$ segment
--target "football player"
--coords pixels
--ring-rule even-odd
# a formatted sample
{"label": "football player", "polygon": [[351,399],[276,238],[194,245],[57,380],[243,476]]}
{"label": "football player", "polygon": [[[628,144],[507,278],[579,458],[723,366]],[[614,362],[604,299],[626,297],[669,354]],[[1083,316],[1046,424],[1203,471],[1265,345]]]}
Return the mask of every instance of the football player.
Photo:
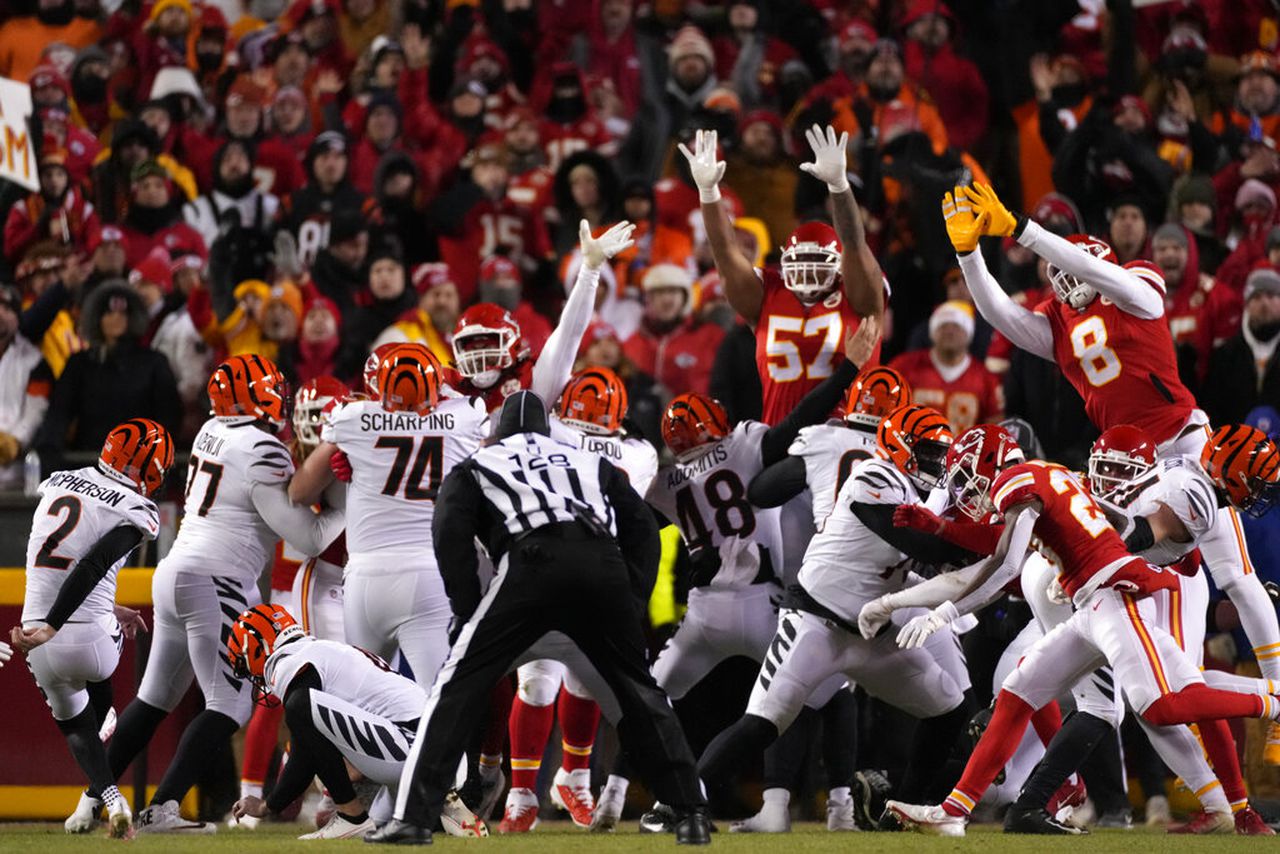
{"label": "football player", "polygon": [[152,420],[139,418],[123,422],[108,433],[96,467],[56,472],[39,485],[39,496],[28,544],[22,625],[11,630],[11,641],[27,655],[28,665],[74,758],[90,782],[74,813],[64,822],[67,833],[86,833],[95,827],[100,809],[106,805],[112,837],[130,835],[132,812],[115,784],[99,732],[102,721],[88,690],[95,683],[106,686],[108,708],[111,678],[119,659],[123,638],[145,628],[138,613],[114,604],[117,574],[130,553],[145,540],[155,539],[159,529],[158,510],[150,497],[161,487],[174,458],[174,444],[165,428]]}
{"label": "football player", "polygon": [[[780,423],[817,384],[829,376],[842,357],[841,342],[866,317],[883,315],[889,289],[866,239],[857,205],[848,181],[845,150],[848,135],[813,127],[805,133],[814,154],[814,162],[801,164],[801,169],[828,184],[833,210],[835,228],[820,222],[807,222],[798,227],[781,249],[781,276],[771,270],[757,271],[740,250],[728,213],[722,204],[719,184],[726,167],[717,157],[717,132],[703,129],[696,133],[694,151],[679,145],[698,187],[708,240],[729,304],[755,328],[757,364],[763,391],[763,421],[770,425]],[[867,364],[879,361],[878,347]]]}
{"label": "football player", "polygon": [[[1157,621],[1153,592],[1177,589],[1176,573],[1158,568],[1133,555],[1079,480],[1062,466],[1034,460],[1005,469],[991,486],[991,505],[1004,516],[1005,527],[995,553],[981,564],[958,597],[910,620],[897,635],[900,646],[914,649],[956,616],[981,606],[1019,573],[1033,534],[1055,558],[1060,586],[1078,610],[1035,644],[1001,689],[990,722],[953,791],[942,805],[923,806],[890,800],[886,808],[905,825],[941,835],[962,837],[969,815],[996,774],[1014,752],[1033,713],[1084,676],[1109,662],[1117,685],[1135,711],[1157,727],[1222,718],[1253,717],[1275,720],[1280,716],[1280,699],[1265,693],[1268,683],[1260,679],[1257,693],[1241,693],[1208,687],[1198,668]],[[909,592],[894,595],[892,605],[922,604]]]}
{"label": "football player", "polygon": [[[260,693],[280,702],[290,730],[292,752],[270,797],[244,796],[232,807],[235,819],[258,818],[283,810],[318,777],[336,802],[332,819],[314,832],[298,837],[305,840],[357,838],[376,827],[369,813],[381,805],[389,810],[426,701],[426,692],[414,682],[394,672],[381,659],[354,646],[310,636],[282,605],[263,603],[240,614],[228,639],[226,654],[233,670],[255,685]],[[487,828],[451,793],[441,818],[450,835],[487,837]],[[390,799],[379,794],[369,811],[357,796],[348,771],[348,764],[360,777],[390,789]]]}
{"label": "football player", "polygon": [[[1120,266],[1108,244],[1083,234],[1064,239],[1007,210],[987,184],[957,188],[942,201],[946,225],[976,305],[989,322],[1019,347],[1057,364],[1083,399],[1090,419],[1101,431],[1120,424],[1132,424],[1145,430],[1156,440],[1160,456],[1198,458],[1208,437],[1207,419],[1179,378],[1170,330],[1164,315],[1165,280],[1156,265],[1140,260]],[[1199,544],[1215,584],[1231,598],[1264,676],[1280,683],[1280,628],[1274,607],[1251,564],[1237,514],[1226,505],[1218,510],[1222,518]],[[991,275],[975,245],[981,235],[1012,237],[1047,261],[1054,296],[1030,310],[1013,302]],[[1280,727],[1272,726],[1268,734],[1267,761],[1280,764]]]}
{"label": "football player", "polygon": [[341,510],[328,510],[318,514],[309,507],[291,505],[285,488],[294,469],[292,458],[277,434],[286,425],[286,380],[272,361],[252,354],[230,357],[216,368],[207,385],[213,415],[197,433],[189,460],[183,522],[172,547],[156,569],[152,585],[155,620],[150,656],[137,696],[123,712],[108,751],[112,773],[117,780],[196,679],[206,706],[187,726],[177,750],[148,807],[134,820],[139,832],[214,833],[215,825],[183,820],[177,806],[214,755],[249,718],[253,704],[250,686],[232,672],[221,650],[236,615],[259,601],[258,580],[279,537],[303,554],[319,554],[339,535],[345,522]]}
{"label": "football player", "polygon": [[906,405],[891,412],[878,426],[877,440],[882,456],[855,463],[820,531],[811,540],[796,584],[790,588],[778,616],[775,634],[742,718],[715,738],[700,758],[699,773],[709,786],[725,781],[745,759],[768,745],[789,728],[805,702],[814,702],[833,678],[855,682],[872,695],[921,719],[900,791],[922,792],[939,770],[968,717],[964,699],[970,685],[956,636],[939,636],[927,650],[897,650],[886,636],[865,641],[853,627],[862,604],[907,583],[907,557],[932,566],[961,561],[963,552],[937,539],[893,526],[892,509],[902,503],[919,503],[921,495],[939,484],[952,434],[943,416],[928,407]]}
{"label": "football player", "polygon": [[[537,822],[538,800],[534,790],[541,759],[557,713],[562,735],[562,764],[552,781],[551,798],[580,827],[591,827],[595,805],[590,783],[590,760],[601,711],[579,671],[592,678],[596,673],[574,644],[557,632],[537,643],[531,654],[549,653],[549,657],[536,659],[518,666],[518,688],[509,719],[512,780],[499,833],[531,831]],[[658,470],[657,452],[649,442],[624,433],[628,402],[625,384],[612,370],[602,367],[588,367],[575,374],[562,392],[550,422],[553,438],[601,455],[624,471],[637,492],[644,495]]]}

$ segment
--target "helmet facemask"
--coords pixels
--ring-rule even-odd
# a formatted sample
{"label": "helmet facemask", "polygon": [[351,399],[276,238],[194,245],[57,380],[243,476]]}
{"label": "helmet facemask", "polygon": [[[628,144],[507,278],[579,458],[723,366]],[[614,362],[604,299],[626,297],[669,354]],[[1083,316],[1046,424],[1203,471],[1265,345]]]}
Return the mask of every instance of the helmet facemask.
{"label": "helmet facemask", "polygon": [[942,482],[945,472],[945,458],[951,443],[928,439],[919,439],[911,445],[913,469],[909,474],[920,486],[929,489],[935,488]]}
{"label": "helmet facemask", "polygon": [[1047,271],[1056,298],[1061,302],[1076,310],[1081,310],[1090,304],[1097,296],[1097,290],[1077,277],[1053,265],[1049,265]]}
{"label": "helmet facemask", "polygon": [[955,506],[968,517],[975,521],[982,521],[991,511],[990,495],[991,477],[977,473],[978,462],[976,454],[971,453],[965,455],[959,462],[951,467],[947,474],[947,487]]}
{"label": "helmet facemask", "polygon": [[1115,451],[1102,451],[1091,454],[1088,464],[1088,476],[1090,489],[1094,496],[1102,498],[1123,507],[1133,498],[1135,493],[1127,488],[1132,487],[1135,481],[1153,468],[1143,460]]}
{"label": "helmet facemask", "polygon": [[824,248],[815,243],[804,243],[785,249],[781,257],[781,273],[785,286],[805,304],[813,304],[827,297],[835,290],[840,261],[840,253],[831,248]]}
{"label": "helmet facemask", "polygon": [[511,353],[516,338],[509,330],[487,329],[477,329],[456,334],[452,344],[457,370],[479,388],[488,388],[494,385],[503,371],[515,362]]}

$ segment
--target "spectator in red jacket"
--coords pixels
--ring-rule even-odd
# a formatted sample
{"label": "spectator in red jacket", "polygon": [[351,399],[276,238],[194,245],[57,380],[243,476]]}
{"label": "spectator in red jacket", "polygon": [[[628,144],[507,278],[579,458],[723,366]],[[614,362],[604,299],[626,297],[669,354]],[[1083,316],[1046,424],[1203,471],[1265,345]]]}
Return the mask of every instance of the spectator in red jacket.
{"label": "spectator in red jacket", "polygon": [[1266,257],[1266,239],[1277,219],[1277,197],[1271,186],[1257,179],[1247,179],[1238,189],[1235,196],[1235,206],[1236,215],[1233,219],[1238,242],[1216,272],[1217,280],[1240,294],[1244,290],[1245,279],[1258,262]]}
{"label": "spectator in red jacket", "polygon": [[154,160],[146,160],[134,168],[131,177],[131,200],[123,225],[127,265],[134,267],[156,247],[164,248],[173,256],[184,254],[195,254],[207,258],[207,249],[198,232],[185,222],[182,210],[182,199],[176,198],[167,171]]}
{"label": "spectator in red jacket", "polygon": [[[213,139],[212,151],[216,151],[230,138],[250,143],[255,149],[255,183],[261,191],[282,198],[305,184],[305,174],[297,156],[297,151],[287,143],[266,136],[264,129],[264,110],[267,105],[267,92],[247,76],[242,75],[235,80],[226,97],[224,133]],[[197,167],[200,186],[207,190],[213,183],[211,151],[208,160],[199,164],[191,164]]]}
{"label": "spectator in red jacket", "polygon": [[535,83],[531,101],[535,113],[547,117],[541,128],[542,141],[546,151],[549,169],[556,170],[565,159],[579,151],[593,149],[612,155],[611,137],[588,101],[583,74],[577,66],[567,61],[553,64],[547,74],[541,75]]}
{"label": "spectator in red jacket", "polygon": [[[813,86],[800,101],[800,109],[802,113],[811,109],[820,110],[822,122],[831,115],[834,103],[843,99],[853,99],[862,83],[879,35],[872,25],[856,17],[845,24],[837,39],[837,67],[833,73]],[[792,126],[799,128],[810,126],[811,122],[804,119],[797,119]]]}
{"label": "spectator in red jacket", "polygon": [[304,92],[296,86],[288,85],[277,89],[266,117],[267,133],[265,139],[274,145],[280,145],[293,152],[295,159],[301,168],[305,160],[306,152],[316,136],[312,128],[309,102]]}
{"label": "spectator in red jacket", "polygon": [[[591,74],[611,82],[628,115],[634,115],[647,97],[656,97],[659,93],[645,91],[644,65],[647,59],[638,48],[641,38],[637,35],[633,20],[634,3],[630,0],[602,0],[598,5],[598,13],[585,37],[586,41],[579,64]],[[655,81],[659,75],[653,74]]]}
{"label": "spectator in red jacket", "polygon": [[333,72],[343,79],[348,77],[354,66],[354,60],[339,37],[338,19],[340,10],[339,0],[295,0],[284,13],[281,29],[299,31],[315,66],[319,70]]}
{"label": "spectator in red jacket", "polygon": [[4,228],[4,253],[10,264],[15,266],[33,244],[46,240],[72,247],[77,254],[84,252],[98,240],[101,226],[93,206],[73,182],[67,166],[67,155],[64,149],[55,149],[42,155],[39,162],[40,191],[11,206]]}
{"label": "spectator in red jacket", "polygon": [[962,150],[969,150],[987,131],[989,95],[988,88],[976,65],[956,52],[953,42],[956,21],[949,7],[940,0],[913,0],[902,23],[905,32],[904,61],[907,74],[922,85],[931,95],[946,126],[950,143]]}
{"label": "spectator in red jacket", "polygon": [[889,365],[901,373],[912,389],[914,403],[933,407],[945,416],[957,434],[978,423],[993,423],[1002,419],[1004,406],[1000,380],[968,352],[975,328],[973,306],[963,301],[949,301],[935,308],[929,319],[930,348],[911,351],[895,358]]}
{"label": "spectator in red jacket", "polygon": [[350,180],[357,190],[367,195],[374,194],[375,175],[379,163],[388,152],[401,149],[401,105],[394,95],[385,91],[377,91],[370,99],[364,112],[363,132],[352,153],[350,168]]}
{"label": "spectator in red jacket", "polygon": [[712,44],[715,55],[716,76],[734,88],[748,109],[761,106],[772,107],[776,105],[778,84],[786,65],[800,62],[799,57],[791,46],[763,30],[761,26],[761,3],[757,0],[731,0],[727,10],[728,33],[716,37]]}
{"label": "spectator in red jacket", "polygon": [[41,130],[41,147],[47,150],[60,149],[66,153],[66,168],[74,185],[82,188],[88,188],[93,165],[102,147],[96,138],[86,130],[71,123],[69,110],[65,105],[43,106],[36,111]]}
{"label": "spectator in red jacket", "polygon": [[1198,248],[1189,231],[1181,225],[1166,223],[1156,230],[1152,239],[1152,259],[1163,272],[1166,284],[1165,313],[1182,368],[1184,357],[1197,385],[1203,381],[1207,373],[1210,353],[1238,332],[1243,305],[1239,294],[1217,283],[1213,276],[1201,271]]}
{"label": "spectator in red jacket", "polygon": [[110,58],[102,48],[95,45],[83,49],[78,53],[69,73],[72,95],[76,109],[89,133],[99,138],[109,126],[113,118],[113,113],[119,109],[110,86],[111,73]]}
{"label": "spectator in red jacket", "polygon": [[150,92],[155,77],[159,70],[166,67],[186,67],[189,49],[189,41],[194,39],[193,30],[193,8],[190,0],[158,0],[151,7],[146,23],[137,32],[133,41],[133,52],[137,67],[137,85],[134,91],[139,100],[146,98]]}
{"label": "spectator in red jacket", "polygon": [[523,278],[519,268],[509,259],[500,255],[494,255],[484,260],[480,266],[477,301],[497,304],[512,314],[518,323],[523,337],[530,350],[531,358],[536,359],[552,330],[550,322],[535,310],[530,302],[523,299]]}
{"label": "spectator in red jacket", "polygon": [[455,84],[462,79],[478,82],[483,88],[485,126],[492,129],[501,129],[509,112],[524,103],[525,98],[510,79],[510,62],[508,56],[496,42],[481,33],[474,32],[465,42],[457,60],[455,72]]}
{"label": "spectator in red jacket", "polygon": [[645,308],[640,328],[624,342],[624,353],[637,369],[651,376],[672,395],[693,391],[708,393],[712,368],[718,348],[725,334],[721,327],[713,323],[701,323],[691,316],[693,280],[687,269],[669,264],[658,264],[649,269],[643,281]]}

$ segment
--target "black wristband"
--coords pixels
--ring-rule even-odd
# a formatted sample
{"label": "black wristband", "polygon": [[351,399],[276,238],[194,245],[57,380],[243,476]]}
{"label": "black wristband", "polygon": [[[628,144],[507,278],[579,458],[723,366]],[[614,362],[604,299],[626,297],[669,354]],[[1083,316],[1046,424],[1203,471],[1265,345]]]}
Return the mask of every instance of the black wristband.
{"label": "black wristband", "polygon": [[1151,526],[1146,517],[1136,517],[1133,530],[1125,539],[1125,545],[1132,553],[1136,554],[1149,548],[1155,543],[1154,536]]}
{"label": "black wristband", "polygon": [[1011,212],[1015,218],[1016,224],[1012,235],[1015,240],[1020,238],[1030,220],[1025,214]]}

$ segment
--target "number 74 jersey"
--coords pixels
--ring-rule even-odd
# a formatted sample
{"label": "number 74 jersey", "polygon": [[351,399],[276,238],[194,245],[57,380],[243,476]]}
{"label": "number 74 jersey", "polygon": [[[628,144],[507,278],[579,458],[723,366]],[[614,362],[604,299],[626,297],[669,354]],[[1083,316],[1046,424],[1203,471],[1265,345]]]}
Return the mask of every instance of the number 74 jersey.
{"label": "number 74 jersey", "polygon": [[421,416],[407,412],[387,412],[377,401],[357,400],[340,402],[329,411],[321,430],[321,440],[334,444],[349,457],[353,474],[347,492],[346,541],[349,555],[395,551],[420,554],[429,543],[436,495],[442,480],[461,462],[476,452],[489,431],[489,416],[483,400],[475,397],[444,397],[432,412]]}

